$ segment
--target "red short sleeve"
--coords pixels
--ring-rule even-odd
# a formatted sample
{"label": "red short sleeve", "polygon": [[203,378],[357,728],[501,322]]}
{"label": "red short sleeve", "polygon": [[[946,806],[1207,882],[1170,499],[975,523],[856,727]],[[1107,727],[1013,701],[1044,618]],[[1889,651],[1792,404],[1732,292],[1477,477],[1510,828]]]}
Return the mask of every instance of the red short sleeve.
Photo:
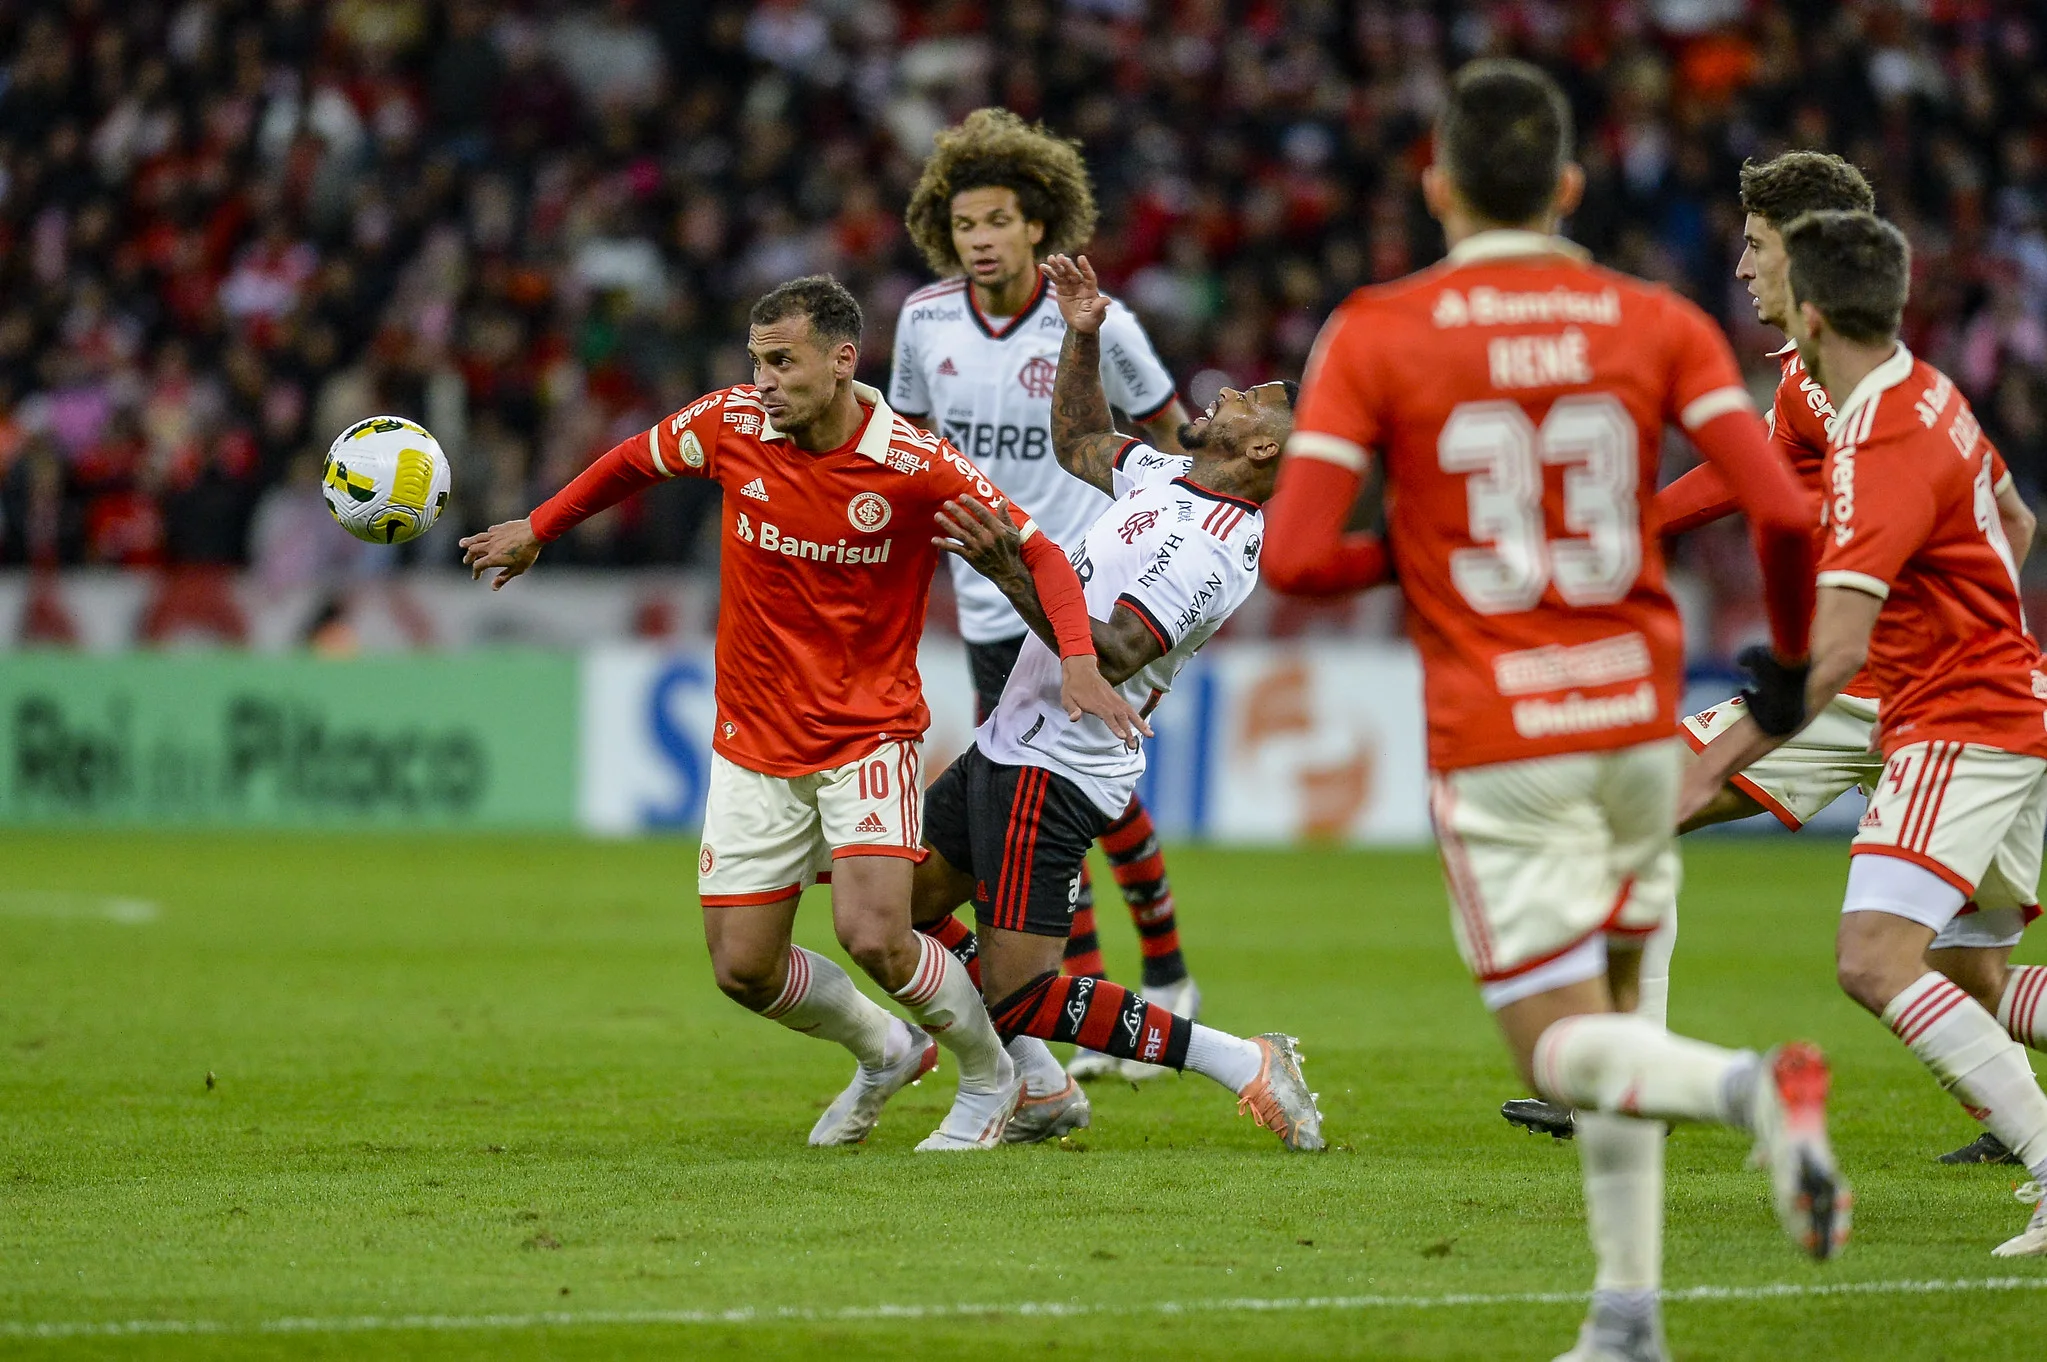
{"label": "red short sleeve", "polygon": [[1672,293],[1665,297],[1670,314],[1663,332],[1673,338],[1670,375],[1664,389],[1668,406],[1664,414],[1667,421],[1692,432],[1728,410],[1753,409],[1737,363],[1724,334],[1698,307]]}
{"label": "red short sleeve", "polygon": [[716,477],[716,453],[720,435],[728,428],[742,435],[758,436],[765,418],[765,410],[749,390],[729,389],[706,395],[656,424],[646,434],[646,456],[652,471],[663,477]]}
{"label": "red short sleeve", "polygon": [[1379,399],[1384,390],[1378,374],[1374,331],[1357,302],[1344,304],[1325,324],[1308,359],[1288,452],[1316,455],[1357,470],[1363,468],[1366,452],[1380,444],[1384,432]]}

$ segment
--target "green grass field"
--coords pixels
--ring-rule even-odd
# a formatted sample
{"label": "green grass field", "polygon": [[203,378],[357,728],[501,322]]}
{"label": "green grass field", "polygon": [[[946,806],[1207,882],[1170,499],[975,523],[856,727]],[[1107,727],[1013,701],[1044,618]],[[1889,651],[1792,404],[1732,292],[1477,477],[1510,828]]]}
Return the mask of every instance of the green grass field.
{"label": "green grass field", "polygon": [[[1435,864],[1426,854],[1173,852],[1187,951],[1217,1025],[1301,1035],[1333,1151],[1290,1157],[1206,1079],[1095,1091],[1095,1127],[1067,1145],[938,1158],[909,1153],[950,1101],[951,1065],[900,1098],[865,1149],[813,1152],[802,1136],[850,1071],[845,1055],[747,1015],[714,992],[697,927],[693,846],[536,839],[6,835],[0,856],[0,1353],[28,1357],[943,1357],[947,1356],[1549,1358],[1570,1342],[1590,1277],[1573,1149],[1511,1130],[1495,1114],[1516,1084],[1453,952]],[[1842,1260],[1820,1267],[1793,1256],[1732,1133],[1688,1128],[1670,1139],[1668,1280],[1672,1288],[1791,1288],[1680,1295],[1667,1308],[1674,1351],[1682,1358],[2037,1358],[2047,1262],[2005,1263],[1987,1250],[2024,1224],[2010,1168],[1943,1169],[1930,1160],[1975,1130],[1890,1036],[1833,988],[1829,952],[1845,847],[1780,840],[1693,844],[1672,1016],[1680,1030],[1745,1045],[1807,1034],[1836,1057],[1838,1150],[1858,1192],[1857,1237]],[[1113,969],[1135,968],[1128,924],[1104,912]],[[802,940],[828,946],[822,903],[806,908]],[[1906,1294],[1895,1283],[2007,1281]]]}

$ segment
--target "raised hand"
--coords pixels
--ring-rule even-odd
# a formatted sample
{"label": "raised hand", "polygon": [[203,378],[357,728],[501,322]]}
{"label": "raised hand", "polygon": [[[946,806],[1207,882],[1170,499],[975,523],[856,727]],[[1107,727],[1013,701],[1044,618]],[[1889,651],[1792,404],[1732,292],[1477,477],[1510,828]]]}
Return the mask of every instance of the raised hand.
{"label": "raised hand", "polygon": [[1077,259],[1064,255],[1055,255],[1048,258],[1041,267],[1053,288],[1056,302],[1070,329],[1087,335],[1098,332],[1106,317],[1109,301],[1100,291],[1096,274],[1084,255]]}

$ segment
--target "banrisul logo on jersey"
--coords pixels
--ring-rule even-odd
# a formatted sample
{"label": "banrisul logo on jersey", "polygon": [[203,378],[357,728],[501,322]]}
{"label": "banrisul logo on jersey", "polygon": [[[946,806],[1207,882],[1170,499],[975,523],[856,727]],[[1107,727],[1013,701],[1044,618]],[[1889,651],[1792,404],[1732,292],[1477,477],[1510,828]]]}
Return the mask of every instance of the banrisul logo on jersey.
{"label": "banrisul logo on jersey", "polygon": [[860,493],[851,499],[847,508],[848,519],[854,528],[864,533],[874,533],[885,527],[891,519],[892,509],[888,501],[878,493],[869,491]]}
{"label": "banrisul logo on jersey", "polygon": [[[734,531],[736,538],[763,551],[797,559],[830,564],[879,564],[888,562],[893,539],[886,539],[875,545],[850,544],[842,537],[833,542],[814,541],[786,534],[774,523],[763,520],[756,526],[747,513],[741,512],[736,516]],[[882,523],[886,524],[887,510],[883,501]]]}

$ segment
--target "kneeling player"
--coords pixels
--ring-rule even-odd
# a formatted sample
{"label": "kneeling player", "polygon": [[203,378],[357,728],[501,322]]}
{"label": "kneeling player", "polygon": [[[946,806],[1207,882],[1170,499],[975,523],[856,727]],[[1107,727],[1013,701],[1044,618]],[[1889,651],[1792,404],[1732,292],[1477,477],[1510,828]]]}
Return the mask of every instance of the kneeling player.
{"label": "kneeling player", "polygon": [[[2008,1024],[2037,1007],[2043,971],[2003,988],[1997,1017],[1947,976],[1999,975],[2026,922],[2039,913],[2037,890],[2047,812],[2047,683],[2023,618],[2015,565],[1999,519],[1990,450],[1968,405],[1949,378],[1915,357],[1895,338],[1908,287],[1908,247],[1898,230],[1867,213],[1821,212],[1802,217],[1785,231],[1795,338],[1806,367],[1839,404],[1825,470],[1827,528],[1819,567],[1808,710],[1816,713],[1863,663],[1880,699],[1879,730],[1884,766],[1855,839],[1837,944],[1837,971],[1844,991],[1883,1020],[1959,1102],[2025,1164],[2036,1180],[2019,1193],[2037,1205],[2027,1229],[1993,1250],[1999,1256],[2047,1255],[2047,1102]],[[1705,806],[1726,778],[1777,746],[1745,716],[1712,741],[1686,779],[1682,812]],[[1930,966],[1928,951],[1939,944],[1945,973]]]}
{"label": "kneeling player", "polygon": [[[1181,1017],[1106,979],[1061,974],[1060,965],[1087,848],[1128,804],[1144,765],[1143,753],[1085,715],[1075,722],[1057,702],[1058,664],[1037,592],[1018,555],[1016,532],[976,503],[949,508],[952,538],[941,543],[999,584],[1032,629],[997,705],[969,748],[926,792],[924,835],[929,855],[916,874],[912,919],[970,959],[966,932],[952,912],[971,899],[981,931],[977,965],[995,1025],[1025,1069],[1026,1095],[1007,1136],[1013,1143],[1041,1139],[1087,1123],[1087,1099],[1044,1047],[1047,1040],[1069,1041],[1115,1058],[1199,1072],[1221,1083],[1292,1149],[1320,1150],[1320,1115],[1300,1073],[1293,1039],[1276,1033],[1246,1040]],[[1262,540],[1262,512],[1291,422],[1292,386],[1278,383],[1223,394],[1182,436],[1193,456],[1171,456],[1113,434],[1092,347],[1101,301],[1091,278],[1063,258],[1050,269],[1070,325],[1056,383],[1055,412],[1087,411],[1087,436],[1066,439],[1061,461],[1117,499],[1083,539],[1075,559],[1087,593],[1100,670],[1134,704],[1154,707],[1181,667],[1255,587]]]}

